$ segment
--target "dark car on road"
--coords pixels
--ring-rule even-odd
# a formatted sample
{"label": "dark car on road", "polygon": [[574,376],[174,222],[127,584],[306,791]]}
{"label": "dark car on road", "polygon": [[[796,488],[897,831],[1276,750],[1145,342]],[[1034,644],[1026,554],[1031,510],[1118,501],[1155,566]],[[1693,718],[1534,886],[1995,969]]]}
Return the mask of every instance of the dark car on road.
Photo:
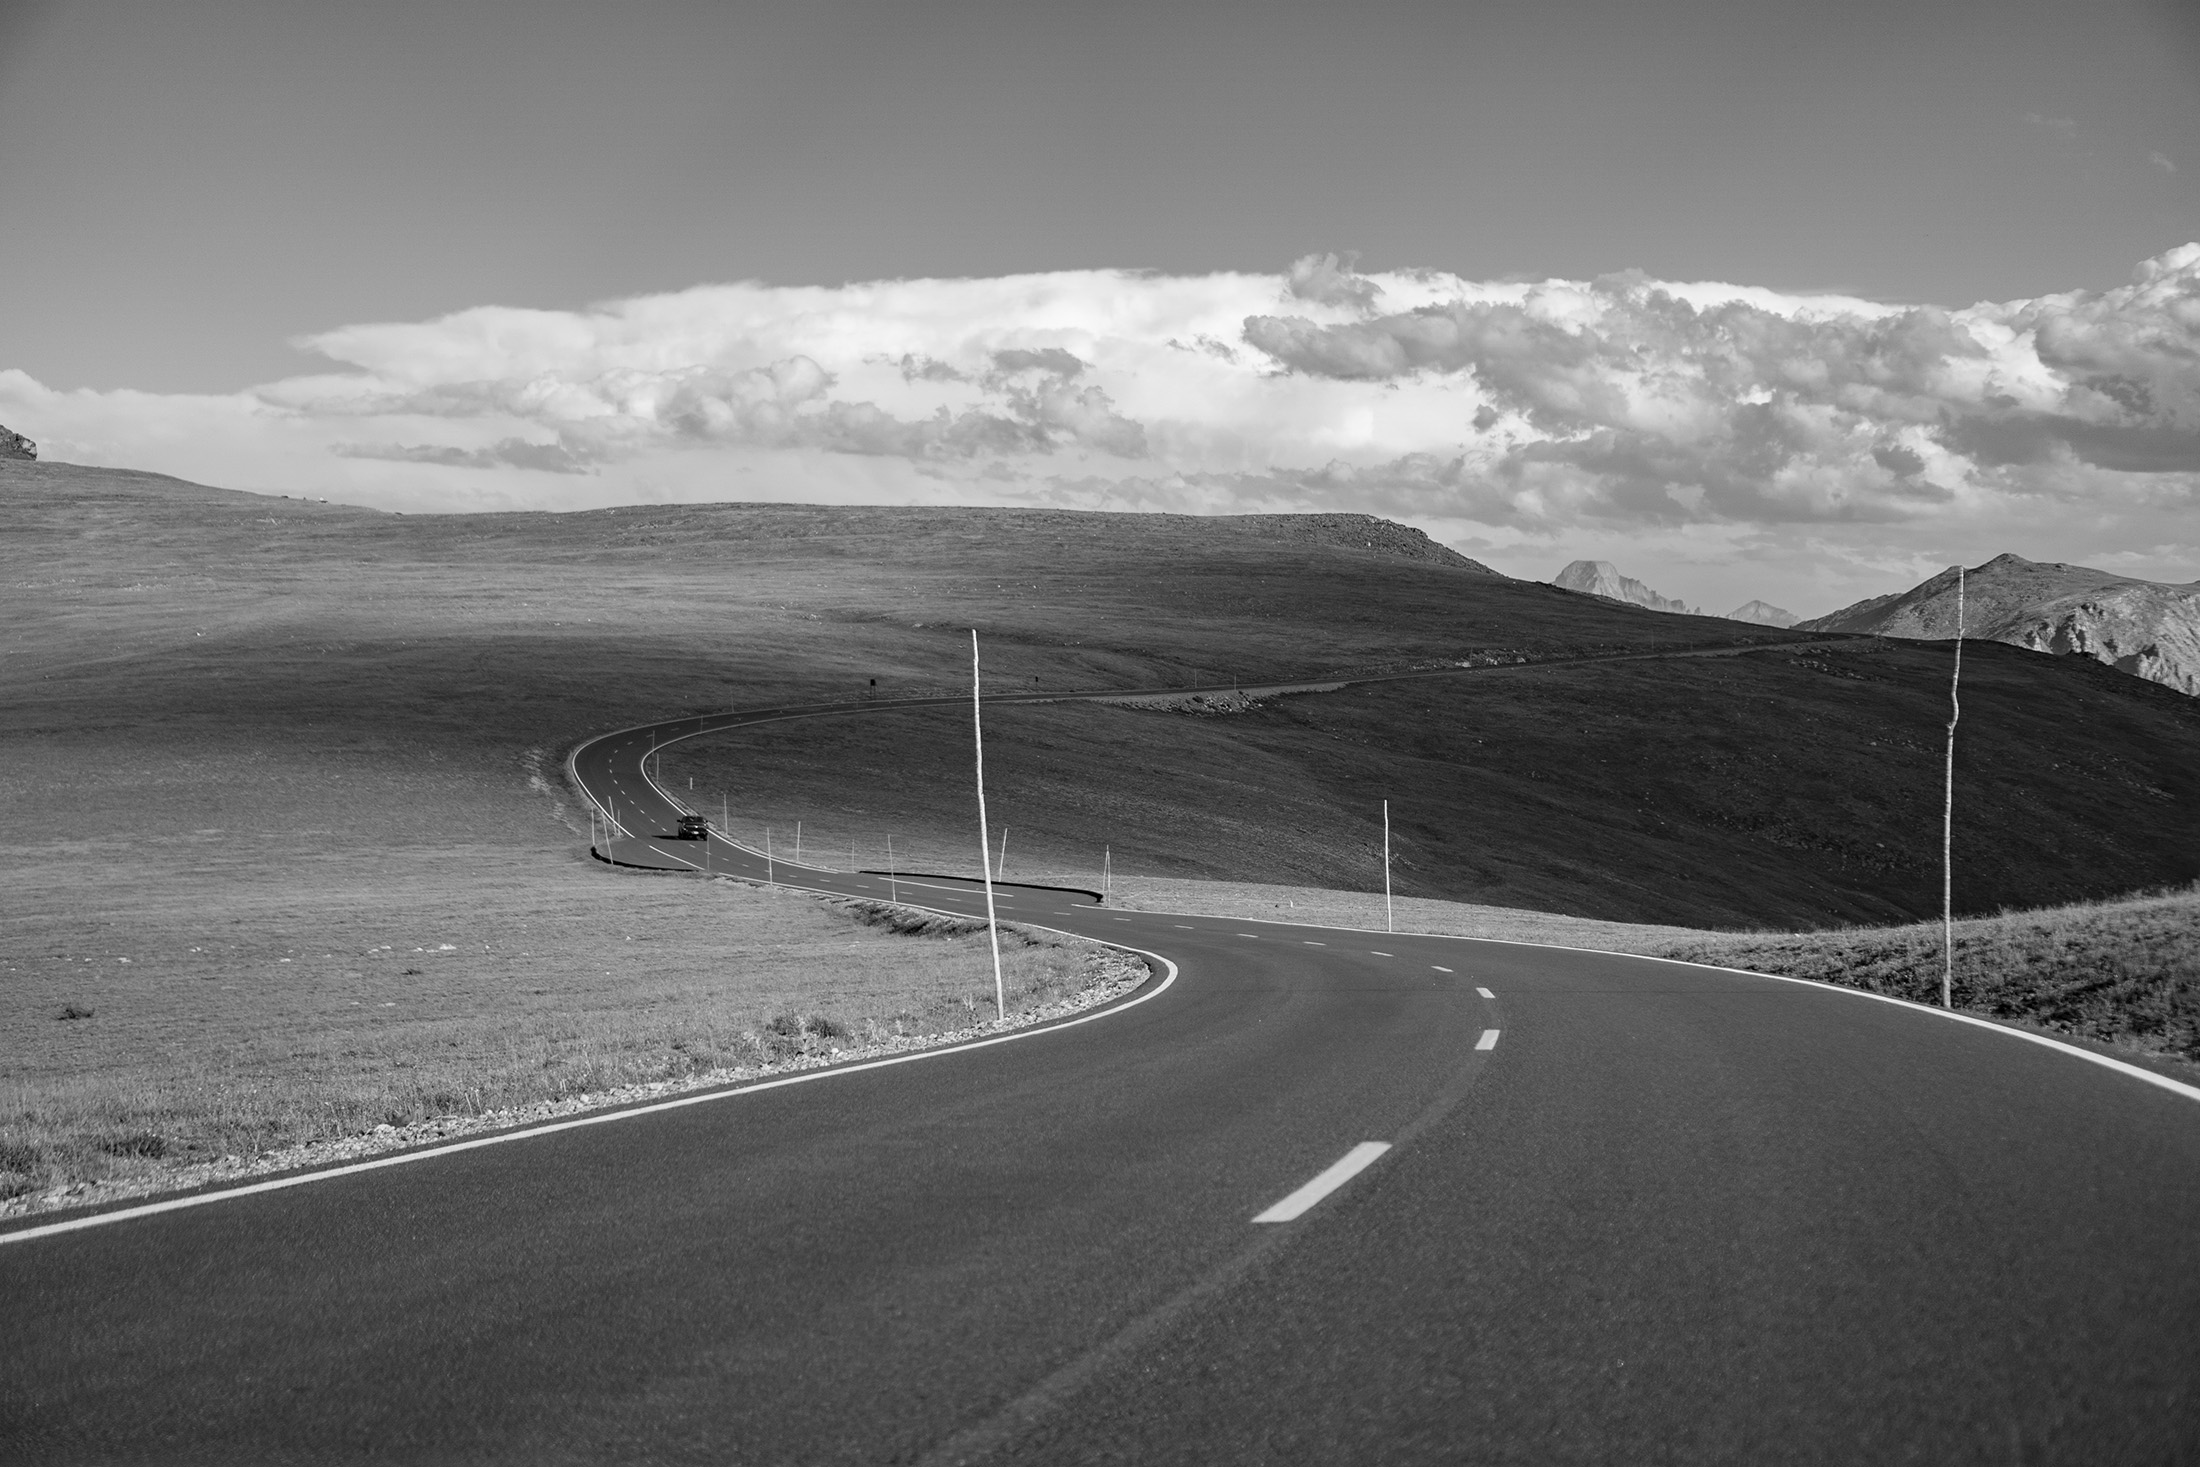
{"label": "dark car on road", "polygon": [[687,815],[680,818],[676,837],[684,840],[707,839],[711,830],[706,818],[698,815]]}

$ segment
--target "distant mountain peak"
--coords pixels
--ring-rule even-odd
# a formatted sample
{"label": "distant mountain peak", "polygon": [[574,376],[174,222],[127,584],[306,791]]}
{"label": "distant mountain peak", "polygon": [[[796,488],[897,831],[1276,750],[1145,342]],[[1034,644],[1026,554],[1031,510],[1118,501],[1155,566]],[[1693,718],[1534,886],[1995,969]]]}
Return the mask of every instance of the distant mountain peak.
{"label": "distant mountain peak", "polygon": [[1553,584],[1563,588],[1667,613],[1697,614],[1681,600],[1663,597],[1639,580],[1622,575],[1610,561],[1576,560],[1565,567],[1554,579]]}
{"label": "distant mountain peak", "polygon": [[1800,619],[1793,613],[1758,599],[1754,599],[1726,614],[1726,619],[1784,628],[1792,627]]}

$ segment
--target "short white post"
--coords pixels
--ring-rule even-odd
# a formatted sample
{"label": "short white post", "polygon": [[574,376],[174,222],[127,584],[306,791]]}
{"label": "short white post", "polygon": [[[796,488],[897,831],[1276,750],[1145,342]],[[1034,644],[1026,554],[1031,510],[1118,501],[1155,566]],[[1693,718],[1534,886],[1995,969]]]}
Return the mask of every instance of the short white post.
{"label": "short white post", "polygon": [[798,820],[795,842],[794,863],[799,866],[802,860],[801,852],[802,842],[802,822]]}
{"label": "short white post", "polygon": [[1005,853],[1010,829],[1004,826],[1002,842],[997,860],[996,879],[1005,879]]}
{"label": "short white post", "polygon": [[1112,898],[1112,846],[1104,846],[1103,881],[1103,902]]}
{"label": "short white post", "polygon": [[771,830],[769,826],[765,827],[768,887],[776,891],[776,879]]}
{"label": "short white post", "polygon": [[981,839],[981,874],[984,880],[996,989],[997,1019],[1005,1022],[1005,985],[1002,975],[991,865],[990,841],[983,786],[982,707],[980,692],[979,651],[977,634],[974,628],[971,633],[973,654],[973,707],[977,802]]}
{"label": "short white post", "polygon": [[887,850],[889,870],[890,901],[898,902],[898,893],[894,854],[892,847],[892,838],[890,832],[887,836]]}

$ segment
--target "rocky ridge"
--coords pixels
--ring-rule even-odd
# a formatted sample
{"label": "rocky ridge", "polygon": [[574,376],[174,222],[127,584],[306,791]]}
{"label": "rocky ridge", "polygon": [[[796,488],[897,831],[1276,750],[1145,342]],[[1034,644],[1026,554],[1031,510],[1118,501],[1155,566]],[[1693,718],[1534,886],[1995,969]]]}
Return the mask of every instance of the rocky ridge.
{"label": "rocky ridge", "polygon": [[[2186,694],[2200,696],[2200,583],[2164,584],[2062,563],[2039,563],[2006,553],[1964,574],[1964,632],[1969,637],[1994,640],[2054,655],[2082,654]],[[1957,632],[1957,567],[1951,567],[1908,591],[1869,599],[1817,619],[1797,623],[1796,630],[1850,632],[1929,640],[1953,639]]]}
{"label": "rocky ridge", "polygon": [[32,440],[8,429],[0,424],[0,458],[22,460],[37,460],[37,444]]}

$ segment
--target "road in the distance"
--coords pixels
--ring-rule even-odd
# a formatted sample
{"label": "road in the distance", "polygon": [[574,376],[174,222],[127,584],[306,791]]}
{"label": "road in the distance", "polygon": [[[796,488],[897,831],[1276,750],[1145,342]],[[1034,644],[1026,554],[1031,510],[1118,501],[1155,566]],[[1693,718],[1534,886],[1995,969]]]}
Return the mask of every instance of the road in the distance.
{"label": "road in the distance", "polygon": [[[1181,971],[1169,988],[1119,1013],[1057,1032],[0,1248],[0,1455],[12,1460],[1497,1462],[2177,1462],[2200,1457],[2200,1104],[2027,1042],[1837,991],[1644,960],[1500,944],[1108,910],[1084,896],[1004,887],[1003,915],[1164,953]],[[688,719],[597,740],[575,760],[583,785],[621,814],[620,860],[701,865],[700,843],[666,840],[679,812],[641,773],[649,748],[698,727]],[[1342,1160],[1389,1148],[1287,1221],[1257,1222]],[[983,910],[969,883],[929,879],[899,894],[945,911]],[[886,878],[802,870],[799,885],[883,896]],[[757,857],[714,840],[710,866],[762,877]]]}

